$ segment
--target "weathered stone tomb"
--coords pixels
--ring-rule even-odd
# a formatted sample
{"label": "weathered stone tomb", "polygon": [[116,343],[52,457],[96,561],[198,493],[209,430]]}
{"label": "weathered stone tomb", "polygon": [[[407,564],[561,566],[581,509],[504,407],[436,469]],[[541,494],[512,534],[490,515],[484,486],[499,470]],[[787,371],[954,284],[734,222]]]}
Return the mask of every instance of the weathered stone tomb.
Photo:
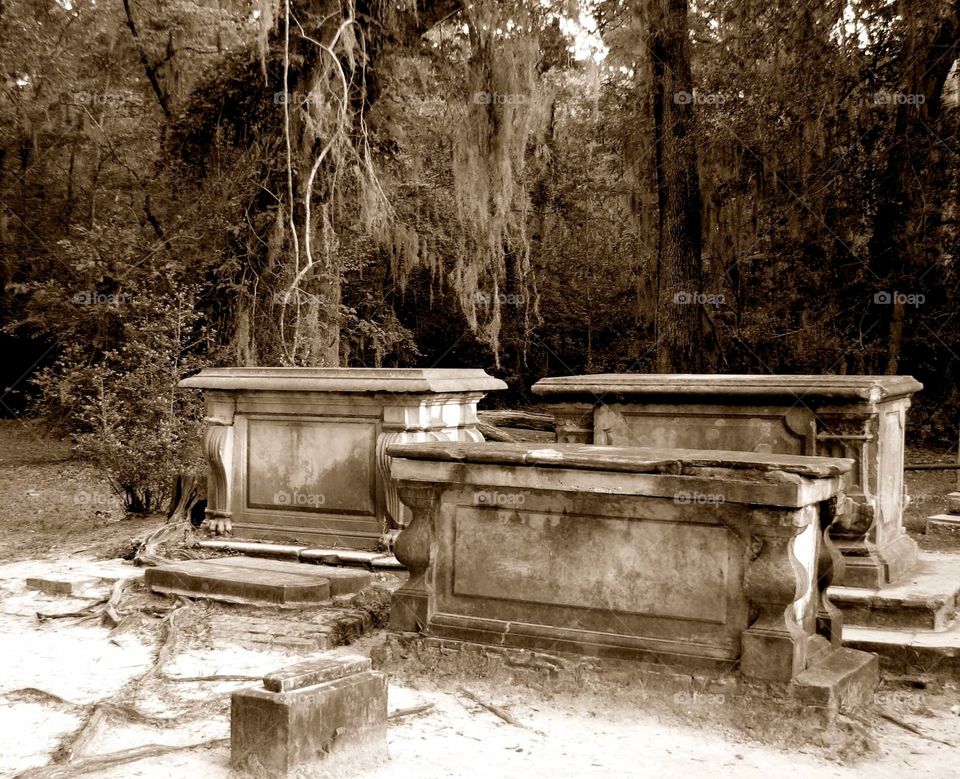
{"label": "weathered stone tomb", "polygon": [[208,463],[207,520],[227,522],[237,535],[253,539],[304,542],[319,545],[374,549],[384,533],[405,523],[392,481],[386,447],[392,442],[484,440],[477,429],[476,404],[488,391],[506,388],[506,384],[477,369],[210,368],[182,381],[179,386],[204,390],[207,429],[204,447]]}
{"label": "weathered stone tomb", "polygon": [[557,418],[558,441],[603,445],[669,447],[850,458],[855,465],[846,477],[845,492],[848,499],[831,534],[845,558],[845,572],[836,582],[850,586],[875,588],[903,578],[916,565],[917,545],[903,530],[902,514],[905,503],[903,476],[905,419],[911,396],[923,386],[910,376],[608,374],[546,378],[534,385],[533,392],[542,398]]}
{"label": "weathered stone tomb", "polygon": [[[834,520],[843,476],[854,464],[849,460],[735,452],[559,445],[437,444],[391,445],[392,471],[402,501],[412,510],[412,523],[397,538],[396,555],[410,570],[410,580],[394,594],[391,629],[471,642],[659,662],[724,671],[737,667],[749,679],[789,683],[819,663],[838,656],[842,619],[823,594],[834,566],[843,563],[824,533]],[[842,664],[854,657],[854,671],[876,675],[875,657],[844,651]]]}

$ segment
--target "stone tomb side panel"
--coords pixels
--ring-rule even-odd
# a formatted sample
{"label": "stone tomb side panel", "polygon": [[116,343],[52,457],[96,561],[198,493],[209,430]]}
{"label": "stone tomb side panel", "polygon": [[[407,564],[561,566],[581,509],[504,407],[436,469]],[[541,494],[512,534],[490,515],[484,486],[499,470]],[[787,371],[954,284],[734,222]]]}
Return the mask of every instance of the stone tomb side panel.
{"label": "stone tomb side panel", "polygon": [[614,404],[596,408],[595,442],[602,445],[722,450],[801,455],[810,454],[812,413],[795,408],[652,404]]}
{"label": "stone tomb side panel", "polygon": [[747,606],[743,591],[743,574],[746,561],[746,506],[684,506],[678,511],[672,500],[592,494],[589,508],[581,499],[560,493],[525,492],[522,507],[490,506],[488,491],[483,491],[485,504],[478,506],[474,489],[447,492],[438,508],[434,580],[436,588],[435,613],[620,635],[716,644],[724,652],[738,652],[739,634],[747,627]]}

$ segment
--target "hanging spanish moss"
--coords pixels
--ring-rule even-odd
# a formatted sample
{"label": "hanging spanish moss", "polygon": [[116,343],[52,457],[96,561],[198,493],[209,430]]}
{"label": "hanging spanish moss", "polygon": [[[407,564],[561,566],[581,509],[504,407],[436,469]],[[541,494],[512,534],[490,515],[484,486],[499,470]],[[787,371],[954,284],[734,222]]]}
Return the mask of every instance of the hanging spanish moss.
{"label": "hanging spanish moss", "polygon": [[526,333],[531,319],[537,316],[537,295],[530,268],[530,248],[525,228],[528,212],[525,159],[528,146],[544,119],[550,101],[537,75],[539,48],[530,12],[513,6],[484,1],[470,8],[466,18],[471,52],[467,65],[466,100],[459,135],[455,140],[453,164],[455,195],[462,232],[460,250],[450,277],[469,325],[493,347],[494,354],[499,356],[499,340],[510,259],[513,286],[523,301],[523,328]]}

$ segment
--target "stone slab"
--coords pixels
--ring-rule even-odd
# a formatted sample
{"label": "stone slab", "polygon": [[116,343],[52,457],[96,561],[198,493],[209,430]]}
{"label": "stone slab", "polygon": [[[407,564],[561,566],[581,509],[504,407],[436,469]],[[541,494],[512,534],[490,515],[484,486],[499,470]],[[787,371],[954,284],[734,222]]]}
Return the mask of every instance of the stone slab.
{"label": "stone slab", "polygon": [[960,515],[960,492],[952,492],[947,495],[948,506],[950,515]]}
{"label": "stone slab", "polygon": [[304,652],[313,652],[331,649],[337,645],[339,631],[336,623],[326,624],[315,624],[302,620],[286,620],[275,618],[259,618],[233,614],[213,615],[210,621],[210,638],[214,645],[237,645],[257,650],[282,648]]}
{"label": "stone slab", "polygon": [[352,565],[370,567],[373,560],[383,556],[383,552],[372,552],[331,547],[332,548],[306,548],[300,552],[300,560],[304,562],[322,563],[330,565]]}
{"label": "stone slab", "polygon": [[269,571],[288,572],[295,575],[309,572],[310,577],[318,575],[329,580],[331,597],[355,593],[372,583],[374,577],[371,573],[354,569],[325,567],[319,570],[309,566],[293,563],[289,564],[285,562],[281,565],[275,565],[272,560],[249,557],[233,557],[229,558],[219,558],[220,562],[227,561],[234,570]]}
{"label": "stone slab", "polygon": [[369,657],[340,655],[335,657],[310,660],[269,673],[263,677],[263,685],[266,690],[273,692],[287,692],[324,683],[366,671],[371,670],[371,661]]}
{"label": "stone slab", "polygon": [[506,383],[489,375],[483,369],[433,369],[323,368],[279,367],[249,368],[232,367],[228,368],[204,368],[196,375],[180,381],[179,387],[221,390],[245,391],[350,393],[431,393],[498,390],[507,388]]}
{"label": "stone slab", "polygon": [[852,468],[852,460],[841,458],[810,457],[782,454],[713,450],[636,447],[597,446],[581,444],[556,444],[539,448],[530,445],[491,442],[477,443],[439,443],[395,444],[388,447],[388,454],[393,457],[415,460],[433,460],[504,465],[521,465],[633,473],[666,473],[692,475],[697,471],[721,468],[771,473],[781,472],[810,477],[828,477],[841,476]]}
{"label": "stone slab", "polygon": [[324,775],[342,761],[353,768],[368,762],[386,758],[387,690],[386,676],[379,672],[367,670],[314,685],[285,692],[274,692],[260,688],[243,689],[233,694],[231,705],[231,766],[243,775],[261,777],[276,777]]}
{"label": "stone slab", "polygon": [[203,597],[237,602],[294,605],[314,604],[329,601],[335,591],[340,594],[362,588],[370,579],[369,575],[364,576],[352,571],[346,572],[313,569],[296,563],[266,559],[236,557],[178,562],[147,569],[145,582],[153,591],[190,597]]}
{"label": "stone slab", "polygon": [[868,627],[883,627],[937,630],[943,629],[954,620],[960,607],[960,555],[920,553],[917,565],[906,579],[874,589],[842,586],[830,586],[828,593],[832,603],[843,611],[845,625]]}
{"label": "stone slab", "polygon": [[198,546],[205,549],[220,551],[225,551],[262,557],[271,557],[282,559],[298,560],[300,552],[308,547],[302,545],[280,544],[253,541],[227,540],[205,540],[198,542]]}
{"label": "stone slab", "polygon": [[383,555],[376,558],[370,562],[371,567],[376,570],[378,569],[389,570],[405,570],[405,568],[394,555]]}
{"label": "stone slab", "polygon": [[25,579],[25,586],[29,589],[40,591],[48,595],[76,596],[86,592],[101,590],[105,586],[113,585],[117,581],[144,577],[144,570],[122,560],[75,560],[66,565],[52,563],[39,574]]}
{"label": "stone slab", "polygon": [[757,397],[817,399],[844,399],[848,401],[878,402],[915,393],[922,389],[922,384],[909,376],[824,375],[674,374],[597,374],[579,376],[551,377],[540,380],[531,388],[534,394],[550,398],[591,395],[604,402],[621,397],[651,396],[656,397],[684,396],[725,397]]}

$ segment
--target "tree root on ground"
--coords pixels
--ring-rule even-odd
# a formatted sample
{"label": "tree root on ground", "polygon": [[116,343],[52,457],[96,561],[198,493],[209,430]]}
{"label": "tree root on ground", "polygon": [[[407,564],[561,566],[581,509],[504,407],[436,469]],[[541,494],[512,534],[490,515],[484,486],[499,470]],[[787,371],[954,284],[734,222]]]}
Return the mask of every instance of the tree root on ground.
{"label": "tree root on ground", "polygon": [[15,779],[67,779],[146,758],[160,756],[171,753],[196,749],[225,746],[229,744],[229,738],[224,738],[184,745],[173,746],[152,744],[92,757],[79,759],[65,765],[56,765],[33,769],[18,774]]}
{"label": "tree root on ground", "polygon": [[[171,751],[221,743],[217,741],[183,747],[162,747],[151,745],[104,756],[87,758],[78,757],[93,742],[108,719],[115,718],[136,723],[162,727],[180,725],[186,720],[198,715],[211,712],[211,704],[217,704],[217,709],[230,697],[230,693],[222,693],[195,703],[174,716],[162,717],[142,712],[127,701],[136,697],[147,682],[160,675],[176,645],[179,634],[179,622],[190,609],[192,603],[182,598],[178,605],[162,619],[162,637],[153,662],[146,671],[129,682],[110,698],[90,704],[79,704],[37,688],[24,688],[7,693],[8,697],[24,700],[43,700],[83,713],[84,718],[79,728],[64,738],[52,755],[52,762],[47,766],[22,773],[17,779],[51,779],[77,775],[109,766]],[[126,587],[118,581],[107,604],[112,607],[112,617],[120,617],[119,602]]]}

